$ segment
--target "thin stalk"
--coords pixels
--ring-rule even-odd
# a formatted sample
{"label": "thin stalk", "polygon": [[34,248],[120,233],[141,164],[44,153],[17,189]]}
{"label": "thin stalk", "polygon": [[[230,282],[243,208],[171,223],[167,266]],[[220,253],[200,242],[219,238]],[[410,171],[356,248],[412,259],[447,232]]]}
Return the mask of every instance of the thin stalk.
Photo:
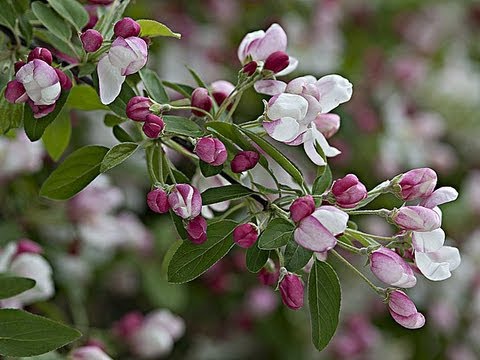
{"label": "thin stalk", "polygon": [[337,241],[337,245],[341,247],[346,250],[359,255],[365,255],[362,253],[362,249],[357,248],[357,247],[350,245],[339,240]]}
{"label": "thin stalk", "polygon": [[145,149],[147,165],[147,168],[152,184],[155,184],[159,182],[159,180],[156,175],[154,170],[153,161],[153,153],[155,150],[154,146],[150,146]]}
{"label": "thin stalk", "polygon": [[202,113],[208,117],[211,121],[213,121],[215,120],[213,116],[208,112],[200,108],[195,107],[191,106],[174,106],[170,105],[170,110],[194,110]]}
{"label": "thin stalk", "polygon": [[357,230],[351,229],[347,229],[347,231],[353,234],[357,234],[363,236],[369,237],[372,238],[379,240],[390,241],[396,238],[396,236],[392,236],[390,237],[375,235],[362,232]]}
{"label": "thin stalk", "polygon": [[377,210],[352,210],[354,211],[344,210],[350,215],[375,215],[379,216],[386,217],[390,214],[390,211],[386,209],[379,209]]}

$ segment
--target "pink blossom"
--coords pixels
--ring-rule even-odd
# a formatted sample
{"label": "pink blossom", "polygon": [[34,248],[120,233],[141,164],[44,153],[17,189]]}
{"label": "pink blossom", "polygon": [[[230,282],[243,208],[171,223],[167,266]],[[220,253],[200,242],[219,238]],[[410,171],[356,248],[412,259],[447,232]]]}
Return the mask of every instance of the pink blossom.
{"label": "pink blossom", "polygon": [[366,188],[358,179],[354,174],[348,174],[343,178],[336,180],[333,184],[331,191],[335,198],[337,205],[344,208],[351,208],[355,207],[358,203],[367,197],[367,192]]}
{"label": "pink blossom", "polygon": [[171,192],[168,197],[168,201],[173,211],[179,216],[184,219],[192,219],[196,217],[200,214],[202,206],[202,200],[199,191],[195,188],[188,184],[177,184]]}
{"label": "pink blossom", "polygon": [[304,286],[303,282],[299,276],[292,273],[287,273],[283,278],[280,283],[279,288],[281,295],[282,300],[284,304],[288,307],[293,310],[297,310],[303,307],[304,303]]}
{"label": "pink blossom", "polygon": [[417,329],[422,327],[425,323],[425,319],[422,313],[418,312],[416,306],[404,292],[399,290],[395,290],[389,294],[389,300],[388,304],[391,315],[396,322],[406,328],[411,329]]}
{"label": "pink blossom", "polygon": [[381,247],[373,252],[370,257],[370,267],[373,274],[382,281],[390,285],[405,288],[409,288],[415,286],[416,280],[412,269],[397,253],[385,247]]}

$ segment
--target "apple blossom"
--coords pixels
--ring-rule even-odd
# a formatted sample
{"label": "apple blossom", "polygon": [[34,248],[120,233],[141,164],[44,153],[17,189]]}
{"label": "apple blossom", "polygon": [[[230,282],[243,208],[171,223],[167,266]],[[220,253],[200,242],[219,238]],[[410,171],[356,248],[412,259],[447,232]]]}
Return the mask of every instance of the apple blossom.
{"label": "apple blossom", "polygon": [[422,327],[425,323],[425,318],[422,313],[418,312],[416,306],[404,292],[399,290],[395,290],[389,294],[388,303],[390,313],[394,320],[399,324],[406,328],[411,329],[417,329]]}
{"label": "apple blossom", "polygon": [[22,103],[27,101],[28,100],[28,96],[23,85],[23,84],[16,80],[11,80],[13,81],[8,82],[4,95],[6,100],[11,103]]}
{"label": "apple blossom", "polygon": [[88,29],[80,35],[80,37],[84,50],[89,53],[97,51],[101,46],[103,42],[103,38],[101,34],[96,30],[92,29]]}
{"label": "apple blossom", "polygon": [[223,164],[227,159],[228,154],[224,144],[220,140],[216,138],[209,137],[205,137],[199,139],[196,144],[195,148],[195,152],[202,161],[213,166],[219,166]]}
{"label": "apple blossom", "polygon": [[141,29],[139,23],[138,23],[134,20],[132,18],[126,17],[117,22],[114,26],[114,33],[116,37],[128,38],[131,37],[137,37],[140,33]]}
{"label": "apple blossom", "polygon": [[188,237],[192,243],[197,244],[201,244],[207,241],[207,223],[204,217],[203,218],[200,214],[188,222],[186,229]]}
{"label": "apple blossom", "polygon": [[436,185],[437,181],[437,175],[432,169],[428,168],[417,168],[409,171],[402,175],[398,183],[401,188],[401,196],[403,200],[408,201],[420,198],[424,198],[431,195]]}
{"label": "apple blossom", "polygon": [[441,281],[451,277],[451,271],[455,270],[460,265],[461,261],[459,252],[457,248],[448,246],[443,246],[436,251],[425,252],[415,251],[415,264],[424,276],[430,280],[435,281]]}
{"label": "apple blossom", "polygon": [[311,195],[307,195],[297,199],[293,201],[289,209],[291,218],[294,222],[298,222],[310,215],[315,211],[315,201]]}
{"label": "apple blossom", "polygon": [[291,273],[287,273],[280,282],[279,287],[280,292],[283,303],[288,307],[293,310],[297,310],[303,307],[304,303],[304,286],[303,282],[299,276],[295,274]]}
{"label": "apple blossom", "polygon": [[[191,103],[192,107],[195,107],[203,110],[208,113],[213,107],[213,102],[209,94],[207,89],[201,87],[196,89],[192,92],[191,99]],[[192,113],[197,116],[201,117],[205,116],[205,113],[194,109],[192,109]]]}
{"label": "apple blossom", "polygon": [[38,59],[43,61],[49,65],[51,65],[53,60],[52,54],[48,49],[40,47],[36,47],[29,53],[27,61],[30,62],[34,60],[34,59]]}
{"label": "apple blossom", "polygon": [[210,84],[211,92],[212,96],[217,104],[221,105],[226,98],[232,93],[235,88],[235,86],[231,83],[227,81],[223,80],[218,80]]}
{"label": "apple blossom", "polygon": [[162,133],[164,129],[165,125],[163,120],[161,117],[154,114],[148,114],[144,123],[142,127],[142,129],[144,133],[148,138],[155,139],[159,137]]}
{"label": "apple blossom", "polygon": [[126,109],[126,114],[129,119],[142,122],[145,121],[148,115],[152,113],[149,110],[153,103],[149,98],[141,96],[135,96],[130,99],[127,104]]}
{"label": "apple blossom", "polygon": [[401,228],[405,230],[412,230],[422,232],[426,232],[434,230],[441,226],[441,219],[439,215],[433,210],[422,206],[405,206],[393,211],[391,217],[394,223]]}
{"label": "apple blossom", "polygon": [[370,267],[373,274],[382,281],[390,285],[405,288],[409,288],[415,286],[416,280],[412,269],[397,253],[385,247],[381,247],[370,254]]}
{"label": "apple blossom", "polygon": [[26,93],[34,105],[40,106],[53,105],[59,97],[61,92],[61,85],[57,74],[54,68],[44,61],[39,59],[34,59],[19,69],[16,75],[16,80],[24,86]]}
{"label": "apple blossom", "polygon": [[234,230],[233,233],[233,239],[235,243],[239,246],[243,248],[249,248],[254,245],[258,238],[259,233],[258,229],[256,225],[252,223],[246,223],[238,225]]}
{"label": "apple blossom", "polygon": [[166,192],[162,189],[157,188],[151,191],[147,194],[147,203],[149,208],[153,211],[157,213],[165,213],[169,211],[170,207],[169,203],[168,202],[168,196]]}
{"label": "apple blossom", "polygon": [[240,173],[251,169],[255,167],[258,162],[260,158],[260,154],[255,151],[241,151],[235,155],[231,162],[231,168],[234,173]]}
{"label": "apple blossom", "polygon": [[100,347],[96,346],[86,345],[88,346],[83,346],[75,349],[71,352],[68,358],[70,360],[114,360],[104,352]]}
{"label": "apple blossom", "polygon": [[202,206],[202,199],[198,190],[190,185],[188,184],[177,184],[170,193],[168,197],[168,201],[170,205],[173,212],[177,215],[184,219],[192,219],[196,217],[200,214]]}
{"label": "apple blossom", "polygon": [[366,188],[358,179],[354,174],[349,174],[342,178],[337,180],[333,183],[332,187],[331,192],[335,198],[337,205],[343,208],[352,208],[356,206],[359,202],[367,197],[367,192]]}

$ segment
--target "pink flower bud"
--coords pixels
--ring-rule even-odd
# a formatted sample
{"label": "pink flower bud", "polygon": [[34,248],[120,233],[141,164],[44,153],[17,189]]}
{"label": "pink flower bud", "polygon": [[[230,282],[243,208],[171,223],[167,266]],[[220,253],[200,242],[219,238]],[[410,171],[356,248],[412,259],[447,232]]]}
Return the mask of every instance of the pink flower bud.
{"label": "pink flower bud", "polygon": [[153,103],[149,98],[141,96],[136,96],[131,98],[127,104],[126,109],[126,114],[129,119],[142,122],[145,121],[148,115],[151,114],[150,107]]}
{"label": "pink flower bud", "polygon": [[72,82],[70,78],[61,70],[57,68],[54,69],[57,74],[61,88],[66,91],[70,90],[72,86]]}
{"label": "pink flower bud", "polygon": [[166,192],[162,189],[157,188],[151,191],[147,194],[147,204],[149,208],[153,211],[157,213],[161,213],[162,214],[168,212],[170,208],[170,206],[168,202],[168,196]]}
{"label": "pink flower bud", "polygon": [[318,114],[315,119],[314,123],[318,131],[320,131],[327,139],[331,137],[336,134],[340,127],[340,117],[336,114],[329,113],[325,114]]}
{"label": "pink flower bud", "polygon": [[344,208],[352,208],[356,206],[359,202],[367,197],[367,192],[366,188],[358,179],[354,174],[348,174],[343,178],[336,180],[333,185],[331,191],[335,198],[337,205]]}
{"label": "pink flower bud", "polygon": [[184,219],[191,219],[196,217],[200,214],[202,206],[202,199],[200,194],[198,190],[194,187],[188,184],[177,184],[171,192],[168,197],[168,201],[173,211],[179,216]]}
{"label": "pink flower bud", "polygon": [[71,360],[112,360],[112,358],[105,353],[103,349],[97,346],[93,345],[88,345],[80,347],[73,350],[70,354],[68,358]]}
{"label": "pink flower bud", "polygon": [[115,36],[120,37],[126,38],[131,37],[135,37],[139,35],[141,30],[140,24],[135,21],[132,18],[126,17],[117,22],[114,27],[114,32]]}
{"label": "pink flower bud", "polygon": [[16,255],[18,255],[24,253],[40,254],[44,252],[41,246],[35,242],[31,240],[27,239],[22,239],[18,241],[17,246]]}
{"label": "pink flower bud", "polygon": [[427,197],[432,194],[437,182],[437,175],[433,169],[427,168],[417,168],[409,171],[403,174],[399,182],[401,189],[401,196],[403,200],[408,201]]}
{"label": "pink flower bud", "polygon": [[61,87],[58,75],[54,68],[41,59],[34,59],[20,68],[16,75],[16,80],[22,83],[30,100],[36,105],[54,105],[61,93]]}
{"label": "pink flower bud", "polygon": [[382,281],[387,284],[404,288],[409,288],[415,286],[416,280],[412,268],[395,252],[382,246],[381,248],[372,252],[370,259],[370,267],[373,274]]}
{"label": "pink flower bud", "polygon": [[296,199],[291,205],[289,209],[291,218],[295,222],[299,222],[304,218],[312,214],[315,210],[315,201],[311,195],[307,195]]}
{"label": "pink flower bud", "polygon": [[147,137],[154,139],[158,138],[159,136],[163,131],[165,125],[163,119],[159,116],[152,114],[148,114],[146,118],[146,120],[142,128],[143,131]]}
{"label": "pink flower bud", "polygon": [[85,5],[85,9],[88,13],[89,17],[89,21],[88,22],[82,30],[84,31],[94,28],[97,22],[98,22],[97,7],[96,5]]}
{"label": "pink flower bud", "polygon": [[29,53],[28,58],[28,62],[32,61],[36,59],[42,60],[49,65],[51,65],[53,59],[52,54],[48,49],[40,47],[36,47]]}
{"label": "pink flower bud", "polygon": [[252,76],[255,72],[258,66],[257,62],[255,61],[250,61],[250,62],[244,65],[242,69],[243,72],[249,76]]}
{"label": "pink flower bud", "polygon": [[101,46],[103,42],[103,37],[98,31],[93,29],[89,29],[84,32],[80,35],[80,37],[84,50],[89,53],[97,51]]}
{"label": "pink flower bud", "polygon": [[289,57],[285,52],[281,51],[276,51],[268,56],[265,61],[264,68],[264,69],[272,71],[274,73],[278,73],[288,67],[289,63]]}
{"label": "pink flower bud", "polygon": [[142,325],[144,318],[142,314],[138,311],[134,311],[126,314],[117,322],[113,326],[113,331],[115,335],[123,339],[129,339]]}
{"label": "pink flower bud", "polygon": [[395,290],[389,294],[389,300],[388,304],[390,313],[393,318],[397,323],[406,328],[411,329],[417,329],[422,327],[425,323],[424,315],[417,311],[416,306],[404,292],[399,290]]}
{"label": "pink flower bud", "polygon": [[15,74],[26,64],[24,61],[19,61],[15,62],[14,66]]}
{"label": "pink flower bud", "polygon": [[218,166],[223,164],[227,159],[228,154],[224,144],[220,140],[216,138],[205,137],[198,140],[198,141],[195,147],[195,152],[201,160],[213,166]]}
{"label": "pink flower bud", "polygon": [[11,80],[13,81],[8,82],[4,95],[6,100],[11,103],[22,103],[28,100],[28,95],[27,95],[24,87],[23,84],[16,80]]}
{"label": "pink flower bud", "polygon": [[304,301],[304,286],[303,282],[300,277],[292,273],[287,273],[283,278],[280,283],[279,287],[283,303],[288,307],[293,310],[297,310],[303,307]]}
{"label": "pink flower bud", "polygon": [[49,114],[55,110],[56,103],[55,105],[55,103],[51,105],[36,105],[30,100],[26,101],[30,107],[31,108],[34,115],[34,118],[38,119],[48,115]]}
{"label": "pink flower bud", "polygon": [[200,244],[204,243],[207,239],[207,223],[205,219],[200,215],[193,219],[188,222],[186,229],[189,239],[195,244]]}
{"label": "pink flower bud", "polygon": [[239,246],[243,248],[249,248],[254,245],[258,238],[258,228],[252,223],[246,223],[238,225],[234,230],[233,233],[233,239],[235,243]]}
{"label": "pink flower bud", "polygon": [[260,154],[255,151],[242,151],[237,153],[231,163],[231,168],[234,173],[240,173],[251,169],[256,166],[260,158]]}
{"label": "pink flower bud", "polygon": [[279,277],[279,273],[277,269],[277,271],[271,271],[266,268],[262,268],[258,274],[258,278],[260,282],[264,285],[271,286],[277,283]]}
{"label": "pink flower bud", "polygon": [[[206,88],[197,88],[193,91],[192,95],[191,102],[192,107],[195,107],[203,110],[207,112],[208,112],[212,109],[213,103],[213,102]],[[197,110],[192,110],[192,113],[197,116],[201,117],[205,116],[205,114]]]}
{"label": "pink flower bud", "polygon": [[231,83],[227,81],[223,80],[219,80],[214,82],[213,82],[210,87],[211,87],[211,93],[214,99],[218,105],[221,105],[223,102],[231,93],[234,90],[235,86]]}
{"label": "pink flower bud", "polygon": [[434,210],[420,206],[405,206],[393,212],[391,216],[394,223],[401,228],[405,230],[411,230],[415,231],[424,232],[435,230],[441,226],[441,218]]}

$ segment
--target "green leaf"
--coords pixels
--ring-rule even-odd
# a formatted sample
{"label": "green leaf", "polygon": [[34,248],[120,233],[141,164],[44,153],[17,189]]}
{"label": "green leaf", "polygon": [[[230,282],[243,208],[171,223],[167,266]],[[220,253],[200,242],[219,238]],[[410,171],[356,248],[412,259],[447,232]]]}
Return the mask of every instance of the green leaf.
{"label": "green leaf", "polygon": [[201,172],[204,177],[209,177],[214,176],[221,173],[223,169],[223,165],[215,166],[213,166],[209,164],[202,161],[199,161],[199,165]]}
{"label": "green leaf", "polygon": [[116,126],[113,126],[113,134],[116,139],[121,142],[135,142],[133,138],[122,128],[118,125],[114,125]]}
{"label": "green leaf", "polygon": [[75,195],[84,188],[100,174],[100,167],[103,159],[109,149],[102,146],[91,145],[78,149],[67,157],[64,162],[55,169],[43,184],[40,190],[40,195],[47,198],[57,200],[65,200]]}
{"label": "green leaf", "polygon": [[165,130],[166,132],[184,136],[199,137],[203,135],[204,133],[200,126],[193,121],[187,118],[179,116],[167,115],[163,117],[165,125]]}
{"label": "green leaf", "polygon": [[332,182],[332,173],[330,168],[327,164],[322,174],[315,179],[312,189],[313,194],[320,195],[324,193],[331,186]]}
{"label": "green leaf", "polygon": [[87,64],[79,65],[78,67],[79,73],[78,71],[78,76],[79,78],[90,75],[91,74],[95,71],[96,67],[95,64],[89,63],[85,63]]}
{"label": "green leaf", "polygon": [[147,68],[143,68],[139,73],[145,87],[148,93],[152,99],[161,104],[168,103],[169,99],[168,95],[164,87],[157,74],[153,71]]}
{"label": "green leaf", "polygon": [[72,108],[75,109],[87,111],[96,110],[108,110],[109,108],[101,103],[98,95],[94,88],[89,85],[81,84],[73,87],[70,92],[71,94],[67,102],[67,105]]}
{"label": "green leaf", "polygon": [[64,18],[69,22],[75,27],[77,31],[81,31],[84,26],[88,23],[89,19],[88,13],[85,9],[80,3],[75,0],[48,0],[48,2],[57,13]]}
{"label": "green leaf", "polygon": [[100,172],[103,173],[117,166],[123,162],[131,156],[140,146],[136,143],[129,142],[125,142],[115,146],[109,150],[103,159],[100,168]]}
{"label": "green leaf", "polygon": [[303,268],[308,262],[312,258],[313,252],[304,248],[298,244],[294,241],[289,241],[285,249],[284,258],[285,262],[285,266],[289,271],[294,272],[299,270]]}
{"label": "green leaf", "polygon": [[36,1],[32,3],[31,8],[34,14],[37,18],[51,33],[60,38],[65,40],[69,40],[72,34],[70,25],[64,21],[62,17],[55,12],[52,8],[41,2]]}
{"label": "green leaf", "polygon": [[267,262],[270,254],[270,250],[263,250],[259,248],[257,243],[256,243],[246,251],[246,266],[249,271],[255,273],[259,272]]}
{"label": "green leaf", "polygon": [[201,245],[194,244],[189,241],[185,241],[177,250],[170,261],[168,268],[168,281],[174,283],[182,283],[190,281],[198,277],[206,271],[218,261],[225,256],[234,245],[232,233],[238,222],[230,220],[224,220],[219,222],[210,224],[207,229],[207,241]]}
{"label": "green leaf", "polygon": [[6,299],[12,297],[16,295],[24,292],[34,287],[36,283],[35,280],[27,278],[11,276],[2,274],[0,277],[0,299]]}
{"label": "green leaf", "polygon": [[131,0],[125,0],[121,2],[116,1],[110,6],[105,15],[101,16],[99,20],[95,26],[94,29],[100,32],[105,40],[109,40],[112,36],[114,32],[114,25],[118,20],[122,18],[126,8],[129,4]]}
{"label": "green leaf", "polygon": [[58,161],[68,146],[70,139],[72,130],[69,112],[64,109],[50,125],[46,129],[42,137],[42,140],[50,157],[55,161]]}
{"label": "green leaf", "polygon": [[173,222],[178,235],[179,235],[180,238],[185,241],[188,241],[188,234],[183,223],[182,219],[178,216],[172,211],[170,211],[170,215]]}
{"label": "green leaf", "polygon": [[159,36],[176,37],[174,38],[180,39],[182,34],[172,32],[167,26],[159,22],[152,20],[146,19],[135,20],[140,24],[141,30],[140,36],[156,37]]}
{"label": "green leaf", "polygon": [[19,22],[19,27],[21,35],[24,39],[28,47],[30,45],[33,37],[33,28],[27,17],[24,15],[18,18]]}
{"label": "green leaf", "polygon": [[119,95],[112,103],[108,105],[110,109],[116,113],[118,115],[122,117],[126,117],[126,106],[130,99],[136,95],[132,88],[126,83],[128,82],[124,82],[121,91]]}
{"label": "green leaf", "polygon": [[341,292],[339,280],[335,271],[328,263],[316,259],[309,275],[308,286],[308,298],[311,318],[312,336],[312,340],[315,347],[320,351],[327,346],[334,334],[338,325],[339,316],[341,301]]}
{"label": "green leaf", "polygon": [[191,95],[194,90],[194,88],[188,85],[170,82],[166,81],[162,81],[163,85],[176,91],[184,96],[191,99]]}
{"label": "green leaf", "polygon": [[239,184],[234,184],[225,186],[211,188],[206,190],[201,194],[202,198],[202,205],[208,205],[213,204],[224,201],[242,198],[254,194],[253,191]]}
{"label": "green leaf", "polygon": [[126,121],[126,118],[122,118],[112,114],[106,114],[104,120],[104,122],[105,126],[109,127],[113,127],[117,125],[119,125]]}
{"label": "green leaf", "polygon": [[5,26],[11,29],[12,31],[15,27],[15,21],[16,17],[15,10],[12,6],[8,0],[0,0],[0,7],[2,11],[0,11],[0,24]]}
{"label": "green leaf", "polygon": [[77,46],[69,40],[65,40],[56,36],[48,30],[41,28],[34,28],[33,33],[34,37],[53,46],[56,49],[78,60],[83,50]]}
{"label": "green leaf", "polygon": [[46,116],[35,120],[33,112],[29,106],[25,106],[24,113],[24,123],[25,131],[27,135],[32,142],[40,139],[43,135],[46,129],[57,117],[61,112],[69,96],[69,92],[63,91],[60,96],[56,103],[54,111]]}
{"label": "green leaf", "polygon": [[186,66],[186,67],[195,81],[198,86],[206,89],[208,87],[198,74],[197,72],[188,66]]}
{"label": "green leaf", "polygon": [[261,234],[258,240],[258,248],[269,250],[279,248],[287,244],[293,236],[293,232],[295,228],[292,223],[284,219],[280,218],[276,218],[269,222],[266,228]]}
{"label": "green leaf", "polygon": [[4,134],[11,129],[19,128],[21,126],[23,117],[24,104],[12,104],[5,100],[4,89],[0,95],[0,134]]}
{"label": "green leaf", "polygon": [[80,337],[81,333],[74,329],[46,318],[28,313],[24,311],[15,309],[0,309],[0,354],[7,356],[28,356],[39,355],[54,350],[74,341]]}

